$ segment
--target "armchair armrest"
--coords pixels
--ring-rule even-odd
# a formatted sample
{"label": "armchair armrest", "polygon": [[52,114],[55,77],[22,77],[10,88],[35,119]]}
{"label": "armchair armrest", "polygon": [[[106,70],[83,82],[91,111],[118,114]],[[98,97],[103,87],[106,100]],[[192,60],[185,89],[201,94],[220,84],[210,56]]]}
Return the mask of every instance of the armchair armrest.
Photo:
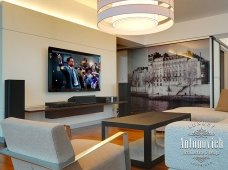
{"label": "armchair armrest", "polygon": [[131,168],[130,158],[129,153],[128,136],[127,133],[123,132],[119,132],[115,134],[104,140],[99,143],[75,156],[75,160],[72,162],[67,162],[60,164],[53,163],[45,161],[35,158],[31,157],[21,154],[16,153],[8,150],[7,148],[3,149],[0,150],[0,154],[2,154],[21,160],[27,162],[44,167],[45,168],[53,170],[60,170],[68,166],[82,158],[87,155],[101,147],[117,138],[121,136],[123,136],[123,140],[124,150],[126,165],[126,170],[130,170]]}
{"label": "armchair armrest", "polygon": [[76,156],[75,157],[75,161],[76,161],[82,158],[92,152],[103,146],[108,143],[109,143],[115,139],[121,136],[123,136],[123,142],[124,150],[126,165],[126,170],[130,170],[131,169],[131,165],[129,151],[128,138],[128,134],[125,132],[119,132],[102,141],[96,145],[95,145],[92,147],[82,152]]}

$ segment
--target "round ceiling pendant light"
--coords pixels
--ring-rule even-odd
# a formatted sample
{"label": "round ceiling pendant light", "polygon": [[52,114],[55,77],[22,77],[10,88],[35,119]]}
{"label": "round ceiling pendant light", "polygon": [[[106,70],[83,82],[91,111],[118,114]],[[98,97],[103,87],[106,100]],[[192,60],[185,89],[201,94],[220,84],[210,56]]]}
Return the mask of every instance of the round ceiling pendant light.
{"label": "round ceiling pendant light", "polygon": [[167,29],[171,27],[174,23],[174,0],[98,0],[98,6],[97,10],[98,16],[97,24],[98,28],[104,31],[112,34],[123,35],[141,35],[154,33],[162,31]]}

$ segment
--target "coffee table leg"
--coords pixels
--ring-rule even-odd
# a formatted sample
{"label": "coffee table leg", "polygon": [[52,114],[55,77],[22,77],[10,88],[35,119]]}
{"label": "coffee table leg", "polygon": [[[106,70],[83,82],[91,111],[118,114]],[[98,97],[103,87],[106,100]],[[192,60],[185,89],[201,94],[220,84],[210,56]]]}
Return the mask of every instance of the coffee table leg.
{"label": "coffee table leg", "polygon": [[151,164],[151,130],[149,129],[145,129],[144,132],[144,159],[145,167],[148,167],[149,168]]}
{"label": "coffee table leg", "polygon": [[102,124],[102,140],[106,140],[104,139],[108,138],[108,127]]}

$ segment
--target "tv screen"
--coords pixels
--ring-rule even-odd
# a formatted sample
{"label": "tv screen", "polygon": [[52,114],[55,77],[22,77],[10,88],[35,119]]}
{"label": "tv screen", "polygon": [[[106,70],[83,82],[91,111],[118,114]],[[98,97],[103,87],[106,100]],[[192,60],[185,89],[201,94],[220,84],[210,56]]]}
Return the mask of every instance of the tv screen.
{"label": "tv screen", "polygon": [[53,47],[49,47],[48,50],[48,92],[62,92],[87,91],[100,91],[100,66],[101,62],[100,59],[100,55],[92,54],[81,52],[63,49]]}

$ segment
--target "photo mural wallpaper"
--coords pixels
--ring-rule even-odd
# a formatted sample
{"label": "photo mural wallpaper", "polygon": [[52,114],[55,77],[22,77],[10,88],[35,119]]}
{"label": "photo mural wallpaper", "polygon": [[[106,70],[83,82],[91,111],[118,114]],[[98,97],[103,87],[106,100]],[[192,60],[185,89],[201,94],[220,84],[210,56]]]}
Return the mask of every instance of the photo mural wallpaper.
{"label": "photo mural wallpaper", "polygon": [[129,81],[131,88],[131,111],[134,112],[157,111],[161,111],[178,107],[196,106],[205,107],[210,107],[210,99],[209,68],[210,64],[209,45],[209,39],[204,39],[202,40],[197,40],[165,45],[155,46],[144,48],[130,50],[128,51],[129,57],[128,67],[129,73]]}

